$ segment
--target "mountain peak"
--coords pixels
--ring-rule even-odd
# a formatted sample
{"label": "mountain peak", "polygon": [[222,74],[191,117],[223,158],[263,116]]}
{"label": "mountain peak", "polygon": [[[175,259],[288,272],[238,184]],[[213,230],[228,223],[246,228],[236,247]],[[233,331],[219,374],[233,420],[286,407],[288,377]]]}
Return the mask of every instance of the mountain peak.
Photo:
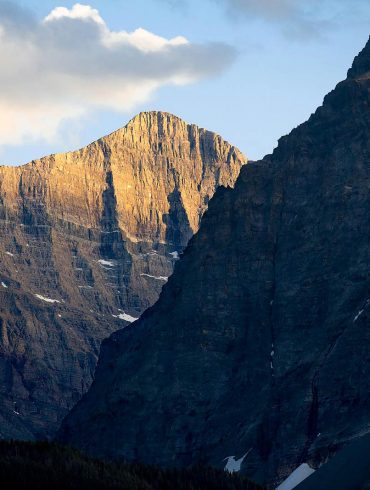
{"label": "mountain peak", "polygon": [[149,120],[158,120],[169,119],[176,120],[184,122],[180,117],[171,113],[164,111],[159,111],[154,110],[150,111],[142,111],[136,115],[129,121],[127,125],[129,125],[137,121],[144,120],[148,121]]}
{"label": "mountain peak", "polygon": [[370,36],[365,46],[362,50],[354,59],[352,66],[349,70],[347,76],[351,79],[360,78],[364,78],[370,74]]}
{"label": "mountain peak", "polygon": [[138,135],[144,132],[149,137],[152,132],[164,135],[172,132],[172,128],[178,127],[184,130],[189,126],[186,122],[176,115],[167,112],[159,111],[148,111],[144,112],[140,112],[135,116],[124,126],[123,130],[131,132]]}
{"label": "mountain peak", "polygon": [[[102,138],[100,141],[109,146],[125,145],[126,148],[131,147],[143,151],[153,151],[160,154],[168,150],[177,157],[184,154],[184,152],[197,153],[203,153],[207,160],[211,152],[214,158],[221,160],[225,159],[229,162],[229,158],[233,159],[232,154],[239,160],[245,162],[246,158],[236,147],[232,145],[218,134],[201,127],[195,124],[189,123],[177,116],[168,112],[158,111],[139,112],[122,128]],[[229,156],[223,152],[227,153],[231,152]]]}
{"label": "mountain peak", "polygon": [[159,136],[171,136],[174,132],[182,134],[182,136],[185,136],[185,132],[188,132],[188,128],[191,127],[201,130],[197,125],[188,123],[181,118],[171,113],[162,111],[148,111],[144,112],[140,112],[129,121],[123,129],[124,131],[128,131],[134,134],[139,135],[143,133],[148,137],[155,132]]}

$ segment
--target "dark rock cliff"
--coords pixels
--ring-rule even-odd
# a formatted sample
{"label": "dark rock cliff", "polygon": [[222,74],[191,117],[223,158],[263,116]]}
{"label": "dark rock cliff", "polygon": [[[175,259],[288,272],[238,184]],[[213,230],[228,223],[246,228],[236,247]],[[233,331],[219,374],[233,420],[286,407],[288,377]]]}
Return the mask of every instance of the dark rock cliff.
{"label": "dark rock cliff", "polygon": [[120,457],[164,465],[188,465],[199,460],[221,466],[228,455],[245,456],[241,470],[260,481],[275,485],[303,462],[316,466],[326,460],[350,439],[370,431],[370,94],[370,42],[355,61],[346,80],[340,83],[308,121],[280,140],[277,149],[263,160],[243,167],[234,189],[219,189],[211,202],[198,233],[192,240],[155,306],[149,309],[140,320],[103,343],[95,380],[90,390],[65,420],[59,435],[60,439],[95,454]]}
{"label": "dark rock cliff", "polygon": [[165,113],[151,112],[138,115],[124,128],[78,151],[44,158],[21,167],[0,167],[0,438],[32,438],[52,435],[65,415],[90,385],[102,339],[137,318],[149,306],[154,303],[188,240],[198,228],[201,217],[218,185],[233,185],[245,160],[241,153],[217,135]]}

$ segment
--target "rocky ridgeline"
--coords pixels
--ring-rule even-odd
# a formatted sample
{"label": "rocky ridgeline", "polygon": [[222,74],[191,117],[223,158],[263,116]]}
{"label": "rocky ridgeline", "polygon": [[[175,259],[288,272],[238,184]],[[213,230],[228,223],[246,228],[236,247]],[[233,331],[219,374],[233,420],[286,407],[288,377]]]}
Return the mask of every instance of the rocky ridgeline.
{"label": "rocky ridgeline", "polygon": [[20,167],[0,167],[0,438],[31,438],[51,436],[63,417],[90,385],[102,339],[138,318],[144,310],[155,302],[189,239],[198,228],[202,216],[217,186],[233,186],[245,159],[243,155],[219,136],[166,113],[152,112],[139,114],[124,128],[76,152],[49,156]]}
{"label": "rocky ridgeline", "polygon": [[199,461],[222,467],[227,457],[234,455],[244,473],[273,488],[303,462],[315,468],[349,441],[369,431],[370,355],[370,213],[370,42],[356,59],[348,77],[326,96],[323,105],[303,124],[281,139],[275,151],[261,161],[244,166],[234,189],[218,189],[198,231],[191,241],[157,303],[134,325],[112,335],[103,345],[95,380],[89,391],[66,419],[59,436],[64,441],[98,455],[117,456],[149,463],[186,466]]}

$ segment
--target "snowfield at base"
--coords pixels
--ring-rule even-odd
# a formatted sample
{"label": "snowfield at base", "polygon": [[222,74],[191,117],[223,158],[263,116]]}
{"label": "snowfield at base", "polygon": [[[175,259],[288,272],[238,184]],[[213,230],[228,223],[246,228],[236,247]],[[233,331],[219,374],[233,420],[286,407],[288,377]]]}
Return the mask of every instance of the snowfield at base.
{"label": "snowfield at base", "polygon": [[143,273],[139,274],[142,276],[144,276],[155,279],[156,280],[161,280],[166,282],[168,281],[168,277],[164,276],[154,276],[149,274]]}
{"label": "snowfield at base", "polygon": [[241,457],[241,458],[236,460],[234,456],[230,456],[224,459],[227,460],[226,464],[223,471],[227,471],[231,473],[235,472],[239,472],[241,468],[241,465],[247,454],[246,454]]}
{"label": "snowfield at base", "polygon": [[115,318],[118,318],[122,320],[124,320],[131,323],[139,319],[134,317],[133,317],[123,312],[116,315],[111,315]]}
{"label": "snowfield at base", "polygon": [[41,300],[48,303],[61,303],[61,301],[60,300],[52,299],[45,297],[39,294],[35,294],[35,298],[36,297]]}
{"label": "snowfield at base", "polygon": [[100,259],[99,261],[98,259],[98,263],[99,263],[104,266],[105,264],[105,266],[114,267],[115,265],[115,263],[111,261]]}
{"label": "snowfield at base", "polygon": [[289,477],[276,488],[276,490],[291,490],[298,486],[298,485],[316,471],[307,464],[308,463],[303,463],[297,468],[293,471]]}
{"label": "snowfield at base", "polygon": [[8,288],[8,286],[3,282],[1,282],[1,286],[4,288]]}

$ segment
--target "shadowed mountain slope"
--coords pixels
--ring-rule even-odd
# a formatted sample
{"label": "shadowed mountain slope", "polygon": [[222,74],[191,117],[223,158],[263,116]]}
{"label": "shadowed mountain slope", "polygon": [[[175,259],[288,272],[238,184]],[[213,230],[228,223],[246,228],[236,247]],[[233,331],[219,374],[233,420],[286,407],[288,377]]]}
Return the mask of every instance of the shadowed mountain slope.
{"label": "shadowed mountain slope", "polygon": [[370,46],[369,42],[362,53],[356,58],[347,78],[325,97],[324,103],[307,121],[281,140],[272,155],[243,167],[234,189],[219,189],[212,200],[198,233],[193,238],[157,303],[129,328],[114,334],[103,345],[94,384],[65,420],[59,435],[60,439],[95,454],[120,457],[164,465],[186,466],[200,460],[221,467],[226,456],[244,457],[242,472],[273,487],[304,461],[315,467],[349,440],[369,431],[370,381],[370,271]]}
{"label": "shadowed mountain slope", "polygon": [[296,490],[326,490],[330,489],[341,490],[366,490],[370,489],[370,433],[353,442],[349,441],[348,445],[340,451],[327,463],[322,465],[318,470],[296,487]]}

